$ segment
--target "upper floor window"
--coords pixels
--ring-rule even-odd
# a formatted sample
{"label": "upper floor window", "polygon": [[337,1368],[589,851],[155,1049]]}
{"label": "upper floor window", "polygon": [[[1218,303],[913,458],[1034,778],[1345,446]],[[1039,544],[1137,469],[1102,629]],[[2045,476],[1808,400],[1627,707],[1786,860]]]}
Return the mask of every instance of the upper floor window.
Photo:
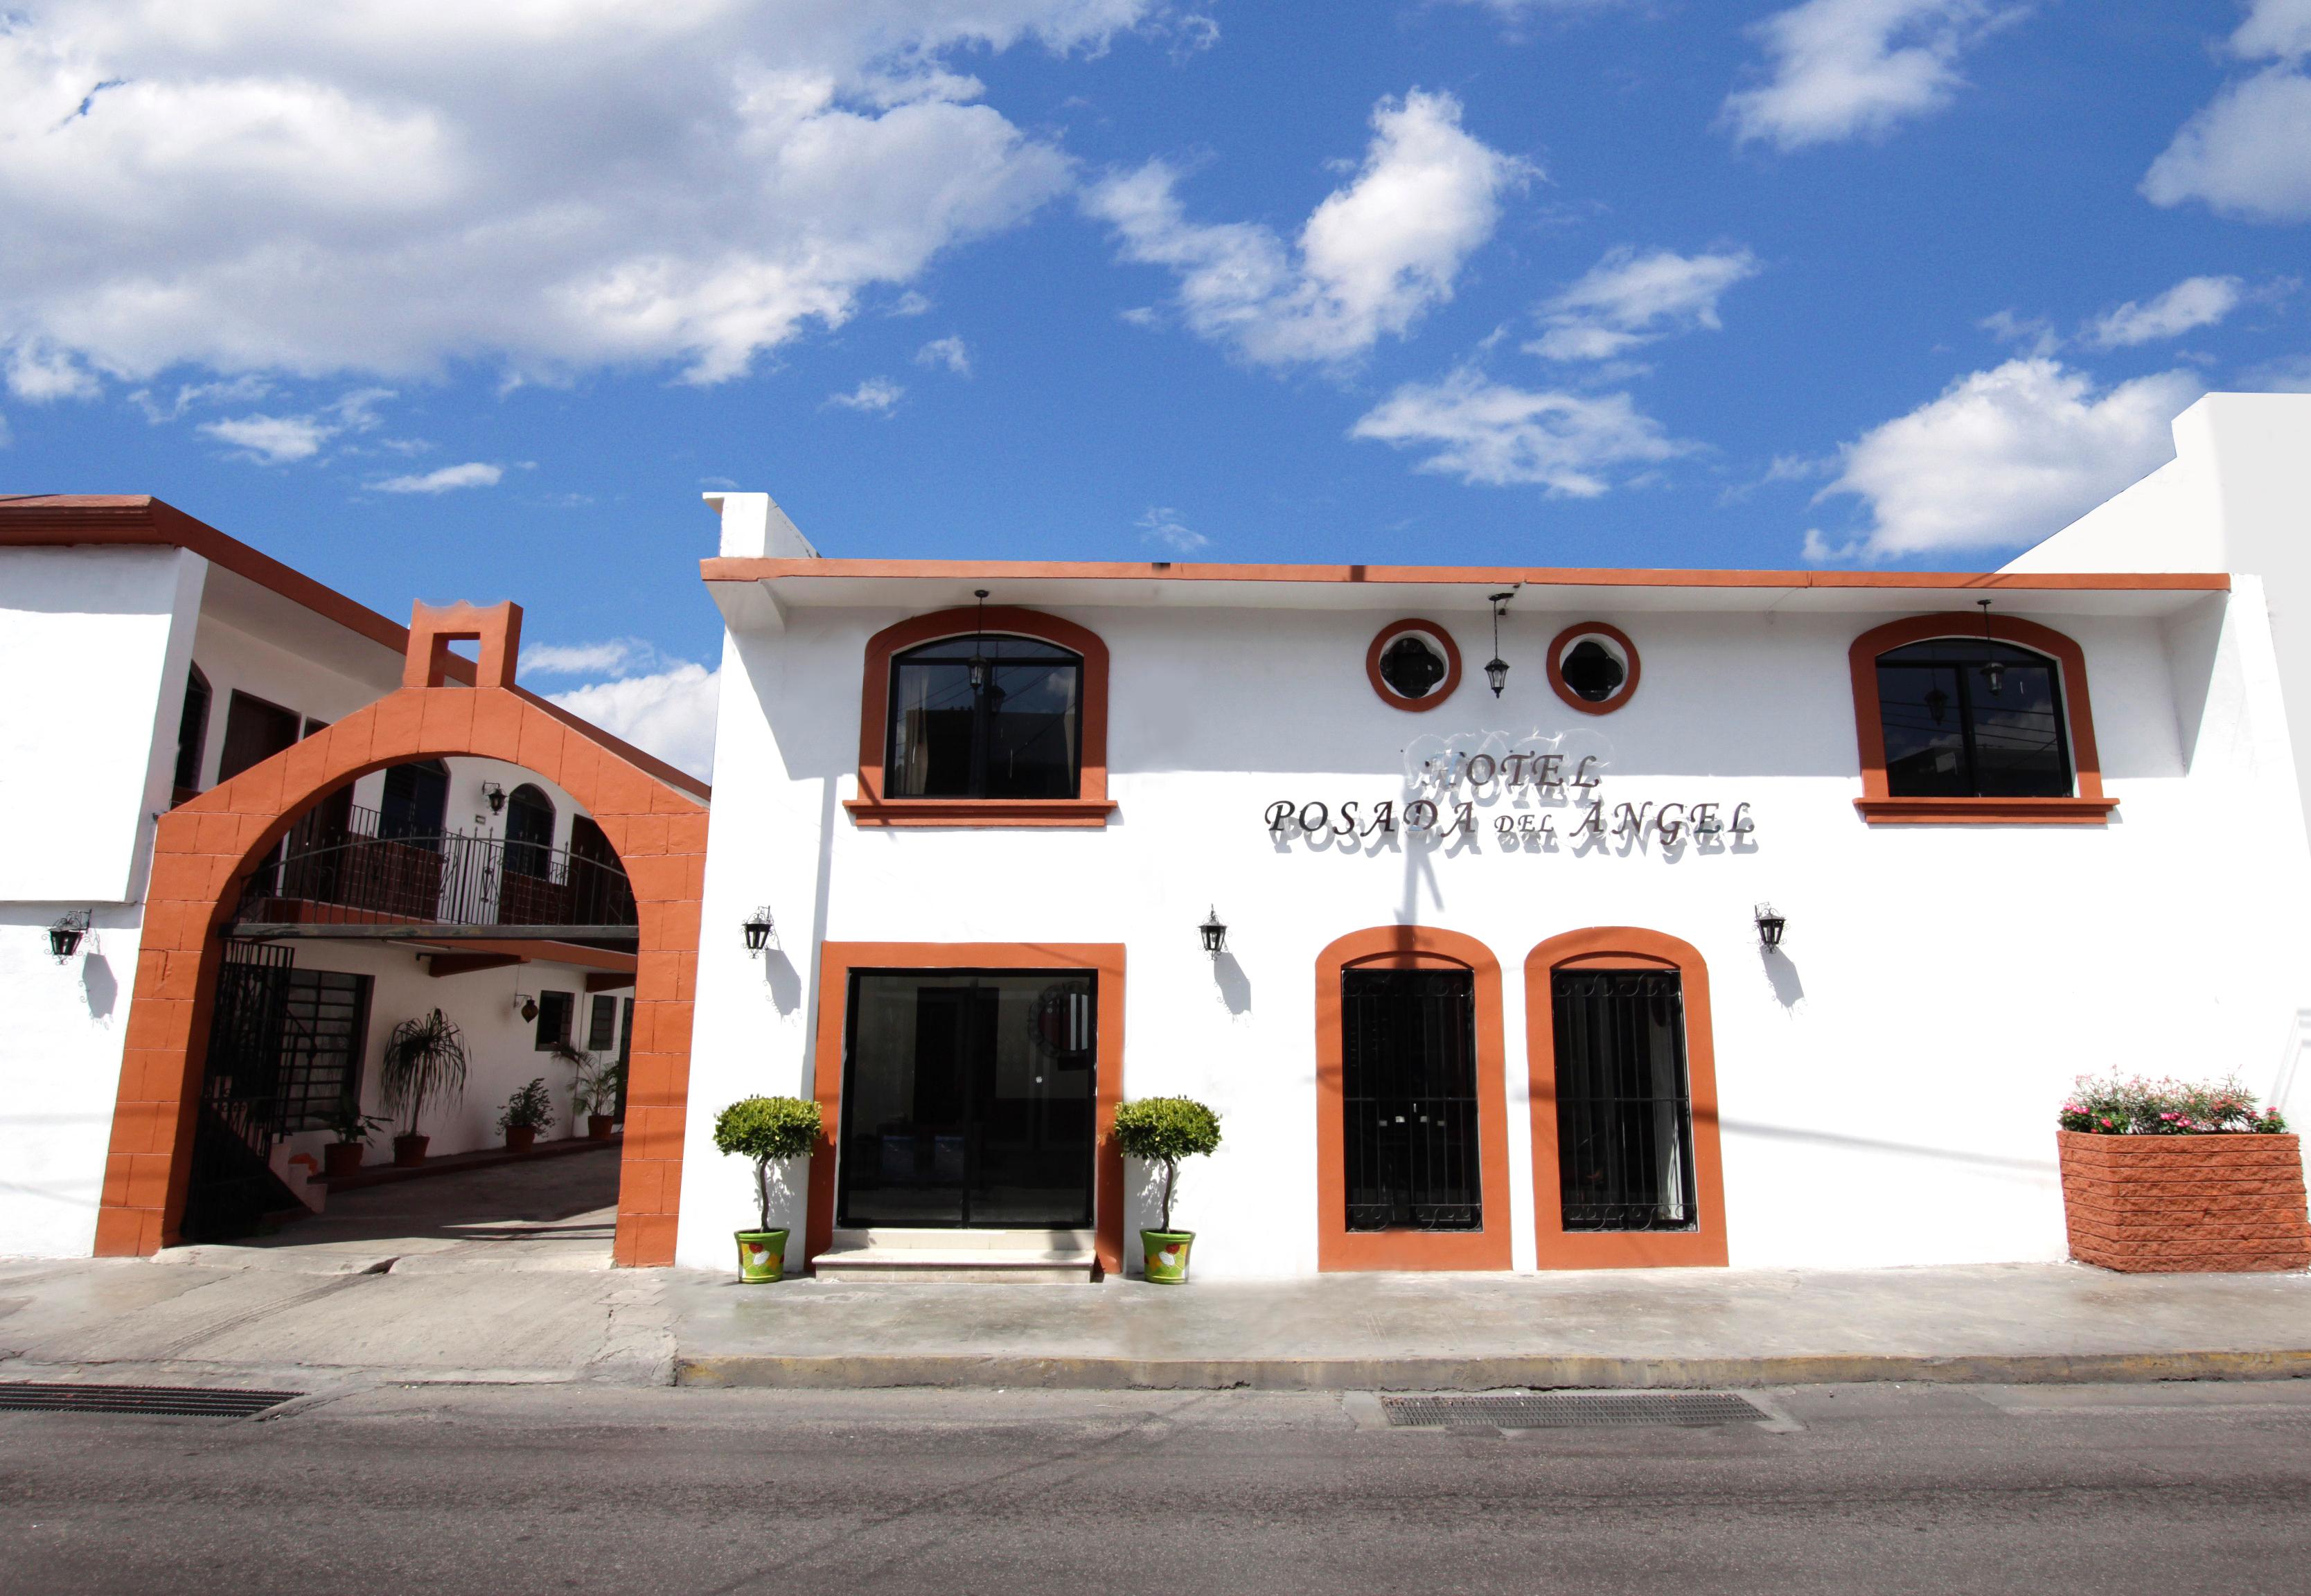
{"label": "upper floor window", "polygon": [[1919,641],[1878,655],[1876,671],[1888,796],[1899,798],[2065,798],[2074,788],[2055,660],[2026,649],[1985,639],[1942,638]]}
{"label": "upper floor window", "polygon": [[181,803],[198,793],[212,693],[207,677],[196,666],[190,667],[181,711],[173,781],[173,802]]}
{"label": "upper floor window", "polygon": [[556,815],[553,801],[537,787],[527,783],[518,786],[508,798],[505,825],[505,869],[508,874],[545,880],[552,875],[552,858]]}
{"label": "upper floor window", "polygon": [[1002,634],[942,638],[892,658],[885,786],[888,798],[1071,799],[1080,795],[1084,658],[1078,654],[1039,639]]}
{"label": "upper floor window", "polygon": [[378,834],[386,839],[434,838],[444,833],[449,779],[447,768],[440,762],[431,760],[397,764],[386,770],[380,802]]}

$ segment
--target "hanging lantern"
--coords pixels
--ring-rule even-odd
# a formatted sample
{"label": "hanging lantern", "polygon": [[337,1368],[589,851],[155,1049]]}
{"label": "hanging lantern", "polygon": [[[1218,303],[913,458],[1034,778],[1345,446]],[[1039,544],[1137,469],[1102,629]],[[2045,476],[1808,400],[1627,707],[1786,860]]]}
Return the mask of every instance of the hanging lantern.
{"label": "hanging lantern", "polygon": [[968,663],[970,685],[975,694],[983,692],[986,686],[990,663],[983,654],[983,621],[984,603],[989,595],[987,589],[977,589],[974,594],[978,603],[978,621],[975,628],[973,653]]}
{"label": "hanging lantern", "polygon": [[747,950],[751,953],[760,953],[765,948],[773,931],[773,923],[770,911],[765,907],[758,907],[742,927]]}
{"label": "hanging lantern", "polygon": [[66,914],[47,929],[51,954],[59,964],[65,962],[76,953],[89,926],[89,916],[86,911],[75,911]]}
{"label": "hanging lantern", "polygon": [[[2004,667],[2003,663],[1993,657],[1988,659],[1982,667],[1982,673],[1991,693],[1996,697],[2001,692]],[[1993,601],[1986,598],[1976,601],[1983,612],[1985,643],[1995,643],[1991,634],[1989,612]]]}
{"label": "hanging lantern", "polygon": [[1506,604],[1515,595],[1512,590],[1491,595],[1494,651],[1493,658],[1483,667],[1491,690],[1496,698],[1502,696],[1510,667],[1500,656],[1498,642],[1499,622]]}

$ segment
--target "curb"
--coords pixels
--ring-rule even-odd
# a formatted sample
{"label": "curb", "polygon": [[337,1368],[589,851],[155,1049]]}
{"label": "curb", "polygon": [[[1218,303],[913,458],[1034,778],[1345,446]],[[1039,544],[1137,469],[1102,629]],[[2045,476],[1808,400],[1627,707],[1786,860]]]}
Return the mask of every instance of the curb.
{"label": "curb", "polygon": [[851,1389],[907,1387],[968,1389],[1188,1390],[1240,1389],[1287,1391],[1769,1387],[1892,1382],[1963,1384],[2113,1383],[2208,1380],[2273,1380],[2311,1377],[2311,1349],[2299,1350],[1921,1356],[1862,1354],[1706,1358],[1543,1356],[1463,1358],[1254,1358],[1194,1360],[944,1355],[832,1356],[750,1355],[676,1356],[673,1383],[695,1388]]}

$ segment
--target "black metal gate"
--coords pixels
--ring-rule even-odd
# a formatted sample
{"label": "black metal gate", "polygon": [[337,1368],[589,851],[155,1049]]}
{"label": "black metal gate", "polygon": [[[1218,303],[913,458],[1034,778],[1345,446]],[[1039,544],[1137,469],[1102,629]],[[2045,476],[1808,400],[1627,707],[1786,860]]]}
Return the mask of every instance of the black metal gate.
{"label": "black metal gate", "polygon": [[196,1105],[196,1126],[182,1234],[188,1242],[225,1240],[255,1233],[266,1211],[295,1201],[269,1167],[269,1155],[280,1130],[279,1073],[286,985],[294,954],[287,945],[228,941],[218,973],[202,1088]]}
{"label": "black metal gate", "polygon": [[1562,1212],[1566,1231],[1670,1231],[1693,1229],[1696,1223],[1692,1123],[1680,976],[1670,972],[1574,971],[1557,972],[1552,979]]}
{"label": "black metal gate", "polygon": [[1482,1227],[1478,1123],[1473,975],[1466,971],[1350,971],[1343,972],[1343,1135],[1347,1230],[1475,1230]]}

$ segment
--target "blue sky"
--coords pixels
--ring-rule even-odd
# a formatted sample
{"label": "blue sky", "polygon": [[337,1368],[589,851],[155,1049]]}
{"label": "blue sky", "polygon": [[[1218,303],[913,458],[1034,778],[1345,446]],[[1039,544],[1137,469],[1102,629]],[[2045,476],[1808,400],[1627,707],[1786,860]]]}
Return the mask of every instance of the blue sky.
{"label": "blue sky", "polygon": [[697,765],[718,625],[693,563],[713,541],[703,488],[767,489],[828,554],[1739,566],[1992,566],[2167,458],[2167,421],[2204,389],[2310,387],[2311,2],[1410,0],[1306,6],[1154,0],[344,0],[318,13],[284,0],[31,0],[0,31],[0,194],[13,219],[0,283],[10,490],[154,493],[394,615],[414,596],[523,601],[535,684]]}

